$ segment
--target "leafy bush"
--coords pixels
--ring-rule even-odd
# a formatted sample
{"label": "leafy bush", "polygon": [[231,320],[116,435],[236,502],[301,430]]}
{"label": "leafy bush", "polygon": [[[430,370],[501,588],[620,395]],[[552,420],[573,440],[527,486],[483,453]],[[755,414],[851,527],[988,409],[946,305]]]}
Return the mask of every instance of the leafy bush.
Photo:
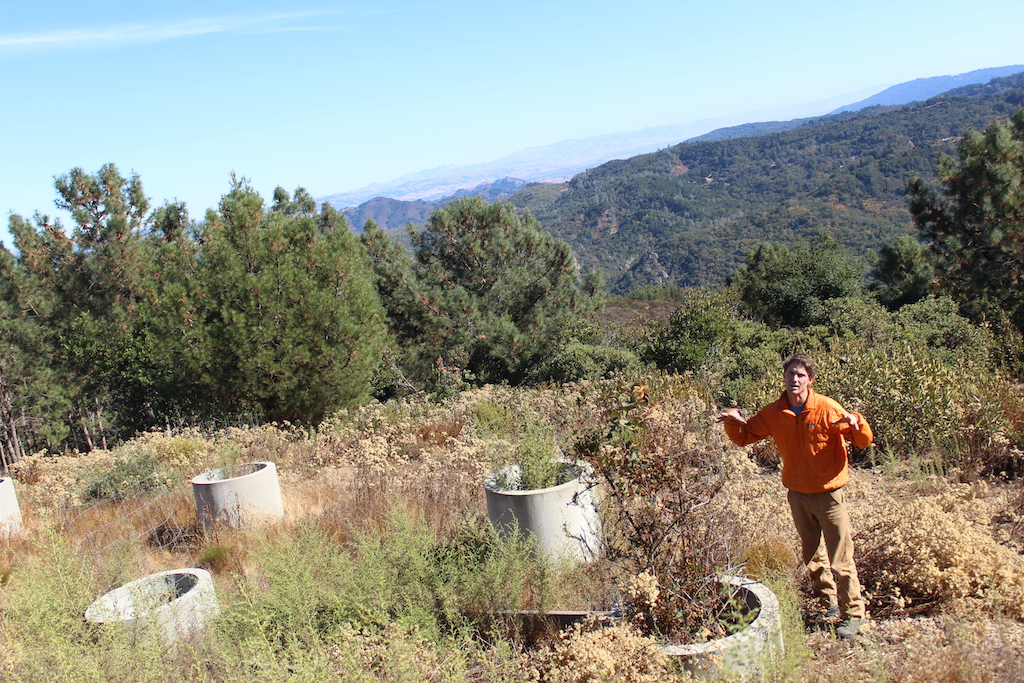
{"label": "leafy bush", "polygon": [[473,411],[473,420],[477,430],[484,436],[490,436],[503,437],[513,433],[517,423],[521,418],[521,414],[514,410],[509,403],[488,400],[484,400],[475,404]]}
{"label": "leafy bush", "polygon": [[949,363],[974,363],[986,360],[995,345],[993,336],[987,329],[980,327],[961,315],[955,302],[947,297],[930,296],[918,302],[905,306],[897,311],[893,317],[894,322],[902,329],[902,338],[911,344],[922,345],[932,350],[933,354]]}
{"label": "leafy bush", "polygon": [[664,369],[704,376],[716,401],[725,406],[739,405],[753,411],[776,399],[780,392],[781,361],[794,352],[809,352],[817,358],[820,370],[816,389],[865,414],[875,429],[877,451],[897,459],[918,459],[925,455],[944,472],[959,468],[966,475],[999,473],[1014,475],[1024,472],[1024,396],[998,368],[1003,354],[1000,338],[961,315],[955,302],[946,297],[928,297],[893,313],[863,295],[821,300],[811,326],[804,328],[775,328],[734,315],[725,294],[688,289],[688,298],[664,328],[655,330],[643,341],[641,357]]}
{"label": "leafy bush", "polygon": [[794,332],[786,329],[774,330],[760,323],[747,322],[736,326],[736,334],[729,352],[719,360],[719,364],[714,369],[717,397],[722,405],[761,406],[778,398],[781,389],[781,361],[797,349],[814,348],[815,342],[802,343]]}
{"label": "leafy bush", "polygon": [[610,523],[607,553],[623,586],[634,585],[636,577],[647,574],[656,590],[648,594],[637,622],[643,625],[645,633],[690,642],[727,634],[721,618],[729,598],[720,583],[720,575],[732,563],[715,515],[707,508],[726,480],[720,451],[707,431],[713,427],[699,389],[677,377],[665,377],[657,381],[628,383],[622,380],[602,388],[599,398],[600,424],[598,431],[583,435],[577,447],[591,459],[607,493]]}
{"label": "leafy bush", "polygon": [[[79,498],[82,502],[103,502],[124,500],[156,491],[171,489],[180,482],[180,475],[176,473],[173,466],[179,466],[195,456],[193,443],[188,440],[163,443],[153,440],[141,440],[129,443],[111,452],[111,458],[102,461],[95,466],[82,484],[82,491]],[[163,451],[162,446],[168,447]]]}
{"label": "leafy bush", "polygon": [[718,358],[728,349],[735,334],[736,314],[723,292],[718,292],[696,288],[684,289],[680,307],[670,317],[667,327],[657,330],[642,343],[639,354],[644,361],[654,364],[661,369],[676,372],[693,371]]}
{"label": "leafy bush", "polygon": [[584,380],[598,380],[612,377],[620,373],[638,370],[640,363],[639,358],[630,350],[575,342],[571,342],[541,364],[534,375],[534,381],[552,381],[558,383],[578,382]]}
{"label": "leafy bush", "polygon": [[1018,418],[1024,397],[982,357],[973,362],[908,340],[902,340],[886,346],[839,345],[832,352],[818,356],[819,377],[815,388],[839,400],[846,408],[864,413],[876,432],[875,448],[907,460],[927,453],[945,471],[961,468],[965,476],[998,472],[1016,473],[1021,469],[1022,426]]}
{"label": "leafy bush", "polygon": [[729,282],[742,293],[742,302],[751,315],[773,325],[808,326],[820,315],[825,302],[830,299],[859,294],[863,287],[864,264],[848,255],[843,247],[829,233],[821,233],[811,245],[797,245],[790,249],[768,243],[760,246],[748,255],[746,263],[738,269]]}
{"label": "leafy bush", "polygon": [[860,295],[828,299],[824,302],[807,331],[823,342],[833,337],[846,338],[854,338],[870,344],[886,343],[898,335],[897,328],[890,311],[869,297]]}

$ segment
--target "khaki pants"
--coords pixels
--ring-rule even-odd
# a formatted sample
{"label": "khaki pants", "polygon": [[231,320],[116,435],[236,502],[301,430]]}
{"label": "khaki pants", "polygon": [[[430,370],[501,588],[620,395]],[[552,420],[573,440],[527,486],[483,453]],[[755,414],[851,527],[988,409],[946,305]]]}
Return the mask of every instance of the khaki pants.
{"label": "khaki pants", "polygon": [[[788,498],[795,525],[801,540],[802,560],[807,567],[811,575],[813,589],[827,596],[837,596],[842,614],[847,617],[863,619],[866,614],[866,603],[862,596],[854,559],[854,550],[851,527],[843,488],[833,491],[811,494],[788,491]],[[833,570],[838,580],[838,588],[832,574]]]}

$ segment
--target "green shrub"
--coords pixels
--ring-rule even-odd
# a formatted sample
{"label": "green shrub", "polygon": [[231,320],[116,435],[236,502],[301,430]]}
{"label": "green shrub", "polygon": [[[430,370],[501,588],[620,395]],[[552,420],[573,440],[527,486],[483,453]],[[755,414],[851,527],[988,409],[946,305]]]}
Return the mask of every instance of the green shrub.
{"label": "green shrub", "polygon": [[905,306],[895,314],[894,320],[902,329],[902,338],[915,345],[922,345],[933,350],[935,355],[950,363],[974,363],[987,359],[989,352],[995,345],[993,336],[984,328],[977,326],[960,314],[957,304],[951,298],[930,296],[918,302]]}
{"label": "green shrub", "polygon": [[322,647],[330,643],[345,627],[379,634],[395,623],[414,628],[434,643],[457,635],[470,624],[473,615],[485,610],[520,609],[528,586],[536,586],[548,569],[530,553],[530,546],[521,539],[498,537],[488,524],[469,520],[449,538],[436,541],[424,522],[410,518],[407,513],[394,511],[382,529],[361,535],[352,546],[344,547],[334,543],[323,529],[306,525],[294,535],[266,541],[252,552],[263,562],[259,572],[238,579],[241,599],[225,611],[225,635],[231,642],[287,650]]}
{"label": "green shrub", "polygon": [[829,299],[824,302],[813,321],[813,327],[807,332],[814,332],[821,340],[833,337],[847,338],[852,337],[867,343],[883,343],[889,341],[898,335],[897,327],[889,310],[877,302],[864,296],[851,296]]}
{"label": "green shrub", "polygon": [[487,612],[526,609],[541,609],[557,598],[552,568],[534,554],[532,543],[517,534],[499,535],[487,520],[470,518],[448,539],[441,542],[431,550],[431,559],[438,578],[436,599],[448,617],[463,618]]}
{"label": "green shrub", "polygon": [[487,445],[497,488],[504,490],[530,490],[544,488],[568,481],[578,476],[578,470],[563,463],[563,455],[553,425],[542,423],[541,419],[520,403],[521,394],[514,394],[512,399],[504,404],[485,400],[474,407],[474,421],[479,435],[491,442]]}
{"label": "green shrub", "polygon": [[312,526],[306,526],[293,536],[258,542],[252,553],[260,558],[262,565],[258,570],[237,579],[240,599],[224,609],[222,634],[225,639],[259,651],[317,647],[323,644],[331,633],[350,621],[361,623],[367,620],[353,594],[353,578],[350,562],[341,548],[331,543],[328,537]]}
{"label": "green shrub", "polygon": [[137,449],[134,442],[114,452],[115,460],[111,464],[105,463],[94,471],[90,480],[83,483],[82,502],[86,503],[124,500],[162,490],[168,490],[174,487],[179,477],[170,469],[149,448]]}
{"label": "green shrub", "polygon": [[875,430],[877,452],[887,452],[892,459],[930,462],[938,471],[947,472],[959,468],[966,473],[1020,473],[1024,467],[1021,454],[1024,436],[1024,397],[1000,371],[1001,341],[987,329],[971,323],[948,297],[929,297],[893,313],[869,299],[860,296],[829,299],[822,304],[811,328],[772,328],[759,323],[736,319],[731,322],[729,343],[699,368],[707,375],[720,404],[757,410],[781,395],[781,361],[794,352],[807,352],[816,358],[820,371],[814,388],[867,416]]}
{"label": "green shrub", "polygon": [[235,563],[238,550],[231,546],[219,544],[214,544],[203,549],[196,560],[195,566],[217,573],[226,571],[231,566]]}
{"label": "green shrub", "polygon": [[512,434],[520,417],[509,404],[501,404],[490,401],[481,401],[475,405],[473,411],[474,424],[481,436],[491,436],[500,438]]}
{"label": "green shrub", "polygon": [[852,258],[831,234],[822,232],[812,244],[798,244],[790,248],[767,243],[761,245],[747,255],[746,262],[731,276],[731,283],[741,294],[743,305],[749,314],[770,324],[805,327],[821,316],[826,302],[837,297],[855,296],[862,291],[865,266],[858,259]]}
{"label": "green shrub", "polygon": [[[796,349],[798,345],[794,332],[785,329],[773,330],[759,323],[747,322],[736,327],[736,335],[728,352],[720,361],[714,372],[718,380],[717,394],[722,404],[748,407],[761,406],[778,398],[781,390],[782,360]],[[807,344],[799,348],[808,348]]]}
{"label": "green shrub", "polygon": [[84,613],[94,599],[113,587],[96,580],[89,558],[65,537],[52,532],[28,549],[16,576],[3,591],[3,611],[0,617],[0,630],[7,643],[0,658],[1,679],[27,682],[64,681],[158,681],[163,658],[156,637],[135,638],[131,632],[122,628],[99,628],[83,619]]}
{"label": "green shrub", "polygon": [[945,349],[930,347],[906,338],[888,346],[850,345],[819,357],[819,377],[816,388],[838,400],[848,409],[863,412],[876,432],[876,447],[908,460],[926,454],[941,470],[964,469],[966,474],[1018,470],[1023,436],[1020,422],[1012,416],[1022,402],[1020,394],[983,356],[974,360],[967,356],[948,355]]}
{"label": "green shrub", "polygon": [[728,301],[725,293],[697,288],[684,289],[680,307],[670,316],[667,326],[652,333],[640,346],[639,355],[643,361],[654,364],[660,369],[675,372],[693,371],[727,354],[735,334],[736,314]]}
{"label": "green shrub", "polygon": [[540,366],[534,375],[534,381],[552,381],[558,383],[578,382],[584,380],[596,380],[613,377],[618,374],[639,369],[640,359],[630,350],[575,342],[571,342]]}
{"label": "green shrub", "polygon": [[531,425],[522,433],[516,436],[510,444],[495,445],[492,457],[495,471],[494,484],[499,490],[534,490],[546,488],[567,482],[579,476],[579,468],[562,461],[562,454],[551,432],[539,426]]}

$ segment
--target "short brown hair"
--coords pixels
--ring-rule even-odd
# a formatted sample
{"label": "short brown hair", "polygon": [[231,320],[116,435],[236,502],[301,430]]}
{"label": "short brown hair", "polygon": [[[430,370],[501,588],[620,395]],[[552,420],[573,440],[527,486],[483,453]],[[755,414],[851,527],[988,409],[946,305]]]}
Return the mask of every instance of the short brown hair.
{"label": "short brown hair", "polygon": [[809,355],[801,353],[791,355],[784,363],[783,366],[784,371],[788,370],[789,366],[794,364],[803,366],[811,379],[814,379],[816,375],[816,365],[814,361]]}

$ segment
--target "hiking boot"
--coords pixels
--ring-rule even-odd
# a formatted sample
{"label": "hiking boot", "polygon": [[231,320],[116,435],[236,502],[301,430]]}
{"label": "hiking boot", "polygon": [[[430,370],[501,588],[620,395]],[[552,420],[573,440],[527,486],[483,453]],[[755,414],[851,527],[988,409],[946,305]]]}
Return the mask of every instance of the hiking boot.
{"label": "hiking boot", "polygon": [[839,617],[841,613],[840,608],[837,602],[831,602],[825,612],[825,617],[830,619]]}
{"label": "hiking boot", "polygon": [[845,640],[850,639],[858,635],[859,631],[866,625],[867,619],[849,618],[843,622],[840,626],[836,628],[836,635],[841,639]]}

